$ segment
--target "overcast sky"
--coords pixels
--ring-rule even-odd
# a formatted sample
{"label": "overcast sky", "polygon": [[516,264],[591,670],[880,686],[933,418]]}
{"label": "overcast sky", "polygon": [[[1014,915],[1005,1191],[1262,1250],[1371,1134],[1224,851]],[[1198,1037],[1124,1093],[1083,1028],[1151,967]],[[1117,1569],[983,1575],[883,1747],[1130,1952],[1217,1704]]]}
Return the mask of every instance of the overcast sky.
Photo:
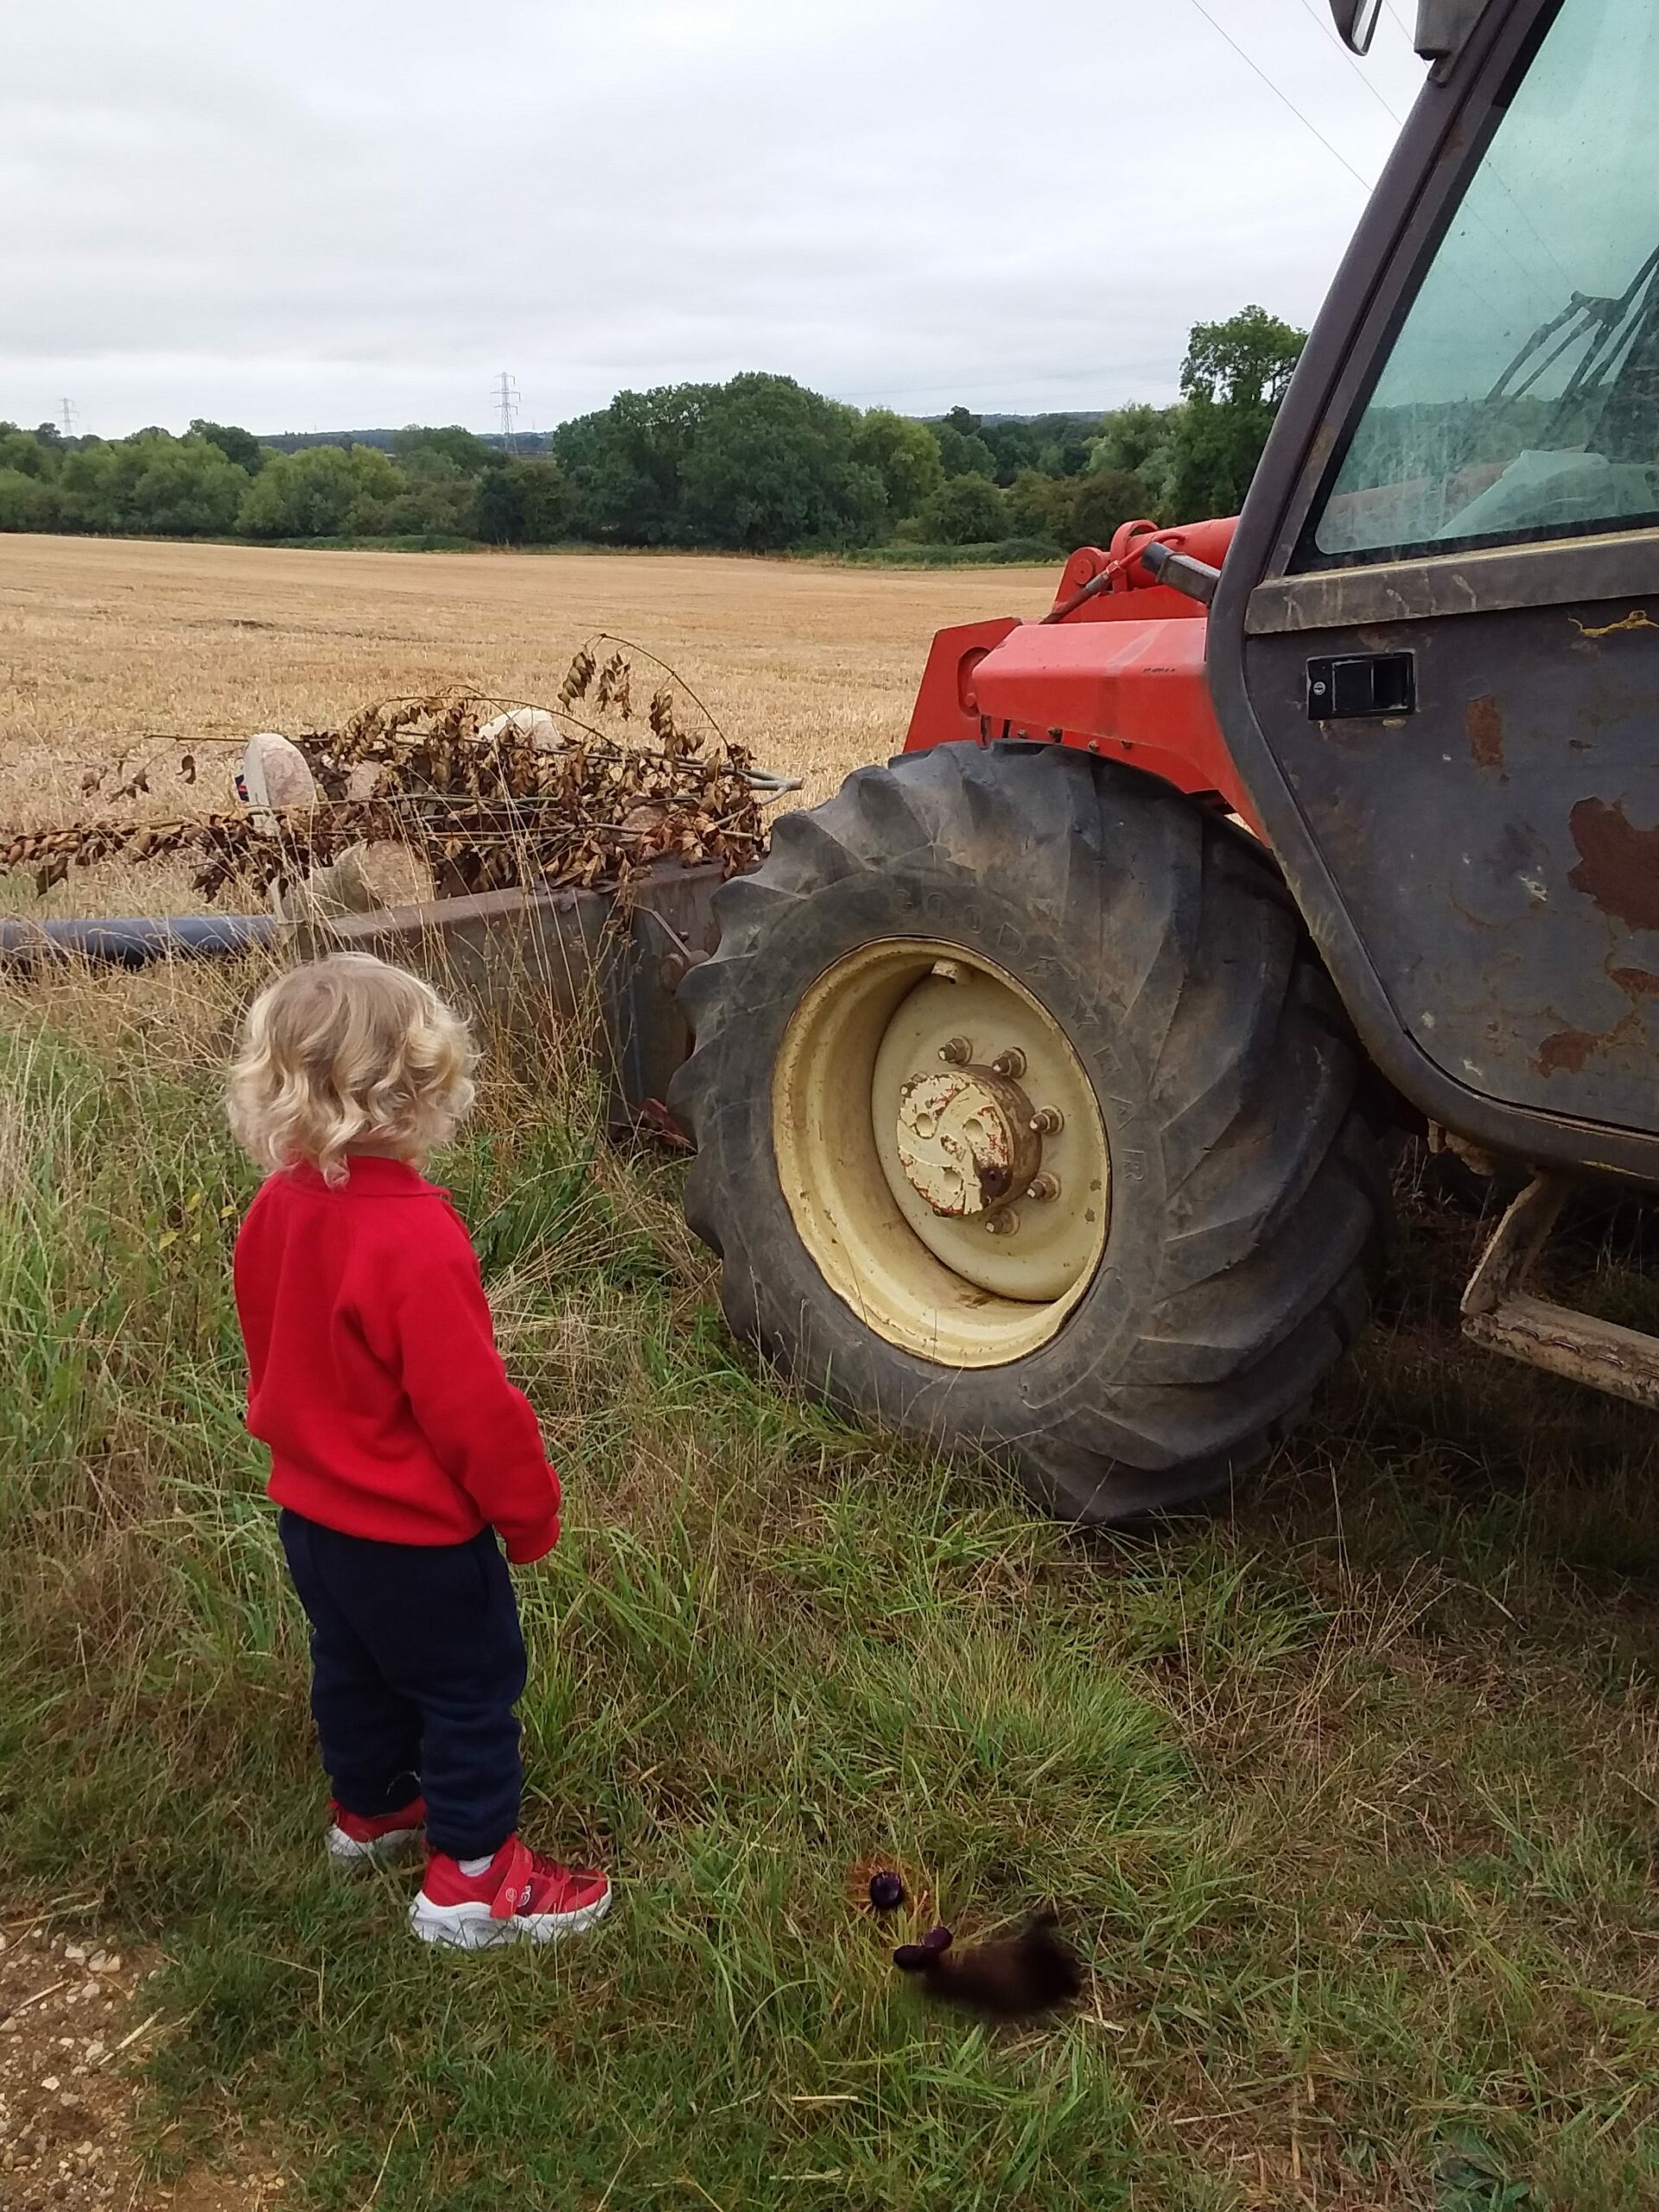
{"label": "overcast sky", "polygon": [[1299,321],[1312,316],[1363,203],[1360,176],[1375,178],[1421,77],[1402,25],[1415,0],[1389,0],[1376,52],[1362,71],[1335,43],[1324,0],[1203,0],[1209,11],[1338,151],[1325,148],[1189,0],[0,0],[0,415],[32,425],[71,399],[79,427],[106,435],[204,414],[266,432],[429,422],[493,428],[492,381],[505,367],[522,391],[522,427],[548,427],[628,387],[774,369],[857,404],[1024,411],[1172,397],[1187,327],[1255,301]]}

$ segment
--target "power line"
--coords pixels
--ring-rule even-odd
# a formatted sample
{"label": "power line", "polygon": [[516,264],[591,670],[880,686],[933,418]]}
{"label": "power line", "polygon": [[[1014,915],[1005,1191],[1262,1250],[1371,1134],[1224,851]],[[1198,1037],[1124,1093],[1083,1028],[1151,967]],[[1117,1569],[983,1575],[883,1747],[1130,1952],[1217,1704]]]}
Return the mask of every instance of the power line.
{"label": "power line", "polygon": [[1396,111],[1375,84],[1370,74],[1357,57],[1338,38],[1328,16],[1321,12],[1316,0],[1300,0],[1303,8],[1328,35],[1330,41],[1370,95],[1398,126],[1403,124],[1404,118]]}
{"label": "power line", "polygon": [[[1300,4],[1331,36],[1332,41],[1361,82],[1398,126],[1403,128],[1405,121],[1376,86],[1369,71],[1342,43],[1315,0],[1300,0]],[[1554,266],[1570,289],[1573,278],[1513,192],[1489,162],[1488,172]],[[1497,244],[1509,254],[1525,276],[1532,275],[1508,242],[1477,212],[1476,218]],[[1388,0],[1389,12],[1408,39],[1414,41],[1414,33],[1409,31],[1392,3]]]}
{"label": "power line", "polygon": [[[1310,14],[1323,30],[1328,31],[1332,42],[1371,96],[1389,117],[1398,128],[1404,128],[1405,118],[1399,114],[1374,83],[1369,72],[1337,37],[1333,29],[1320,11],[1316,0],[1300,0],[1305,10]],[[1570,286],[1572,280],[1560,259],[1509,187],[1488,163],[1488,170],[1494,181],[1510,201],[1523,223],[1554,264],[1566,283]],[[1470,210],[1473,217],[1487,232],[1495,245],[1506,253],[1525,276],[1533,282],[1532,273],[1511,245],[1501,236],[1490,222],[1476,210]],[[1302,114],[1267,74],[1252,61],[1250,65],[1279,95],[1298,115]],[[1391,0],[1386,0],[1389,14],[1409,40],[1414,40],[1414,34],[1408,29]],[[1488,310],[1497,315],[1499,312],[1485,296],[1471,285],[1471,289]],[[1194,0],[1194,3],[1218,30],[1222,27],[1214,23],[1214,18],[1208,16],[1208,10],[1203,6],[1202,0]],[[1330,142],[1310,123],[1309,127],[1315,130],[1315,135],[1320,137],[1324,143],[1330,147]],[[1230,39],[1247,61],[1251,59]],[[1351,173],[1357,175],[1357,171],[1351,171],[1351,164],[1344,164],[1351,168]],[[1302,119],[1306,122],[1309,119],[1302,115]]]}
{"label": "power line", "polygon": [[1264,70],[1224,27],[1202,0],[1190,0],[1192,6],[1277,98],[1294,114],[1369,194],[1373,186],[1268,73]]}

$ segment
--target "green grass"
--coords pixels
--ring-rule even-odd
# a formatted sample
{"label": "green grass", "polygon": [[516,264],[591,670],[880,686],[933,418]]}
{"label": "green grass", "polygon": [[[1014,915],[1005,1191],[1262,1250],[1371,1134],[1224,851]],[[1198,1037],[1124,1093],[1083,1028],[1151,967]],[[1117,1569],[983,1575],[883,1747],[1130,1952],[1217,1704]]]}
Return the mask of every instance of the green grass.
{"label": "green grass", "polygon": [[[1459,1351],[1452,1316],[1472,1224],[1420,1206],[1414,1254],[1363,1355],[1235,1513],[1151,1541],[1074,1541],[1034,1520],[995,1469],[941,1465],[788,1398],[721,1331],[708,1264],[677,1224],[673,1171],[606,1153],[583,1096],[530,1069],[498,1076],[474,1134],[442,1170],[476,1228],[513,1363],[534,1394],[569,1485],[566,1541],[521,1586],[535,1669],[525,1706],[533,1834],[615,1870],[619,1908],[594,1938],[550,1955],[432,1956],[405,1937],[397,1882],[333,1880],[321,1866],[302,1639],[239,1410],[239,1363],[225,1262],[250,1176],[219,1130],[215,1090],[237,982],[182,972],[9,1001],[0,1033],[0,1865],[13,1894],[60,1899],[167,1955],[156,1997],[173,2026],[147,2071],[145,2114],[159,2164],[230,2154],[245,2130],[291,2175],[290,2203],[497,2212],[505,2206],[943,2212],[1020,2206],[1197,2212],[1282,2205],[1625,2212],[1659,2202],[1653,1837],[1659,1791],[1652,1429],[1642,1415]],[[872,1852],[894,1854],[941,1914],[972,1931],[1053,1896],[1091,1962],[1090,2001],[1063,2025],[1014,2037],[927,2010],[887,1962],[893,1936],[852,1908],[850,1870]],[[1624,1318],[1654,1315],[1623,1246],[1603,1286]]]}

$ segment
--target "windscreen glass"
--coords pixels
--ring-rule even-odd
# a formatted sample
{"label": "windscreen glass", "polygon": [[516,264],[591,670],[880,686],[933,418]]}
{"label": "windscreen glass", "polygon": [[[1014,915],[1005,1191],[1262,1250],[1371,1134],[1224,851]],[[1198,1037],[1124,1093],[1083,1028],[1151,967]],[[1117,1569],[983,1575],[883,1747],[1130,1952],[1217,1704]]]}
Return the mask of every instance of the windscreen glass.
{"label": "windscreen glass", "polygon": [[1403,325],[1314,524],[1302,565],[1345,563],[1659,524],[1659,0],[1566,0],[1505,112]]}

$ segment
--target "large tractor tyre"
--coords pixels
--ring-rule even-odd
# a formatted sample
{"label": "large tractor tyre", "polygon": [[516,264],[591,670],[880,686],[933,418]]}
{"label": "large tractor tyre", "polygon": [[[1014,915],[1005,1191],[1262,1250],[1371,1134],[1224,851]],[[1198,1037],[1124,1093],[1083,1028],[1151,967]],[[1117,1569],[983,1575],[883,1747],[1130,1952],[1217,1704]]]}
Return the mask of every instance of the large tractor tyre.
{"label": "large tractor tyre", "polygon": [[1298,1414],[1363,1324],[1384,1195],[1374,1141],[1355,1103],[1361,1056],[1291,900],[1253,842],[1209,810],[1139,774],[1055,745],[955,745],[855,772],[830,804],[779,820],[767,862],[719,894],[720,949],[683,987],[696,1043],[670,1099],[698,1146],[686,1193],[690,1224],[721,1256],[726,1317],[791,1376],[855,1417],[1010,1458],[1042,1506],[1071,1523],[1117,1523],[1186,1503],[1229,1484]]}

